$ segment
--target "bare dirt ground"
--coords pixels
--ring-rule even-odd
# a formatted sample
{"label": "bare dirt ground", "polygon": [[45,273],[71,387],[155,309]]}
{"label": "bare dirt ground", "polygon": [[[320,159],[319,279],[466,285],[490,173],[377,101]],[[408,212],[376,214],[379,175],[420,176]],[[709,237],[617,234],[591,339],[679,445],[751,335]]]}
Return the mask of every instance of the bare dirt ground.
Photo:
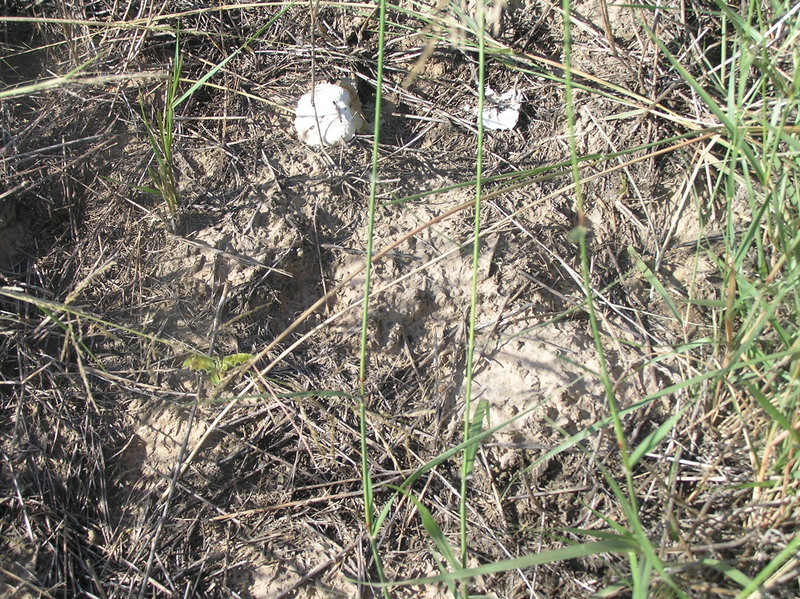
{"label": "bare dirt ground", "polygon": [[[322,150],[301,144],[293,130],[293,106],[313,81],[356,77],[367,116],[374,116],[375,26],[371,10],[320,7],[313,30],[306,7],[293,9],[178,109],[175,145],[180,217],[174,234],[164,225],[162,201],[142,192],[152,158],[138,102],[153,112],[161,100],[176,36],[157,30],[21,23],[6,26],[4,84],[37,80],[101,53],[87,73],[148,74],[148,78],[60,88],[2,102],[4,180],[0,225],[2,283],[16,292],[62,305],[2,300],[2,520],[4,593],[17,597],[370,597],[379,593],[356,581],[377,580],[363,528],[356,393],[363,276],[358,275],[263,358],[262,369],[293,343],[308,336],[268,371],[237,376],[221,390],[183,364],[193,351],[221,356],[258,353],[311,305],[364,264],[372,135],[360,134],[350,145]],[[620,472],[613,436],[605,429],[551,458],[548,451],[609,414],[580,284],[578,253],[567,235],[576,223],[568,173],[494,196],[483,205],[475,397],[491,402],[490,426],[520,417],[483,443],[471,488],[471,560],[476,565],[555,547],[571,537],[563,528],[603,530],[605,518],[621,517],[600,469]],[[412,470],[459,443],[463,425],[466,328],[471,277],[471,210],[464,210],[419,231],[376,264],[369,330],[369,449],[377,506]],[[619,403],[624,408],[678,379],[680,366],[666,362],[642,369],[654,346],[677,342],[695,333],[673,329],[658,298],[633,271],[628,246],[652,260],[677,289],[716,284],[710,265],[688,266],[685,245],[698,235],[697,214],[682,192],[682,164],[674,157],[652,158],[586,184],[594,286],[602,291],[601,323]],[[382,118],[377,250],[474,197],[474,176],[475,54],[441,43],[409,90],[399,87],[425,42],[397,31],[387,49],[386,87],[390,102]],[[643,459],[639,480],[643,513],[670,511],[673,532],[654,514],[652,535],[677,552],[693,553],[673,541],[682,535],[714,558],[731,555],[724,542],[745,538],[735,551],[759,559],[744,532],[759,516],[736,512],[746,495],[727,486],[695,498],[690,475],[672,489],[664,484],[672,461]],[[492,59],[487,70],[491,87],[525,92],[521,119],[515,130],[486,133],[486,177],[558,163],[568,158],[563,90],[547,77],[515,71]],[[611,16],[616,49],[612,52],[595,2],[576,4],[574,67],[645,94],[657,75],[625,10]],[[575,560],[479,578],[471,590],[494,597],[586,597],[623,576],[620,557]],[[193,81],[238,48],[277,9],[264,7],[191,14],[181,19],[184,78]],[[637,118],[607,119],[620,108],[605,98],[577,92],[578,152],[607,153],[663,137],[663,124]],[[399,500],[378,540],[389,580],[438,573],[414,507]],[[509,3],[496,37],[520,51],[560,61],[561,12],[547,3]],[[675,440],[696,461],[698,478],[726,469],[725,482],[748,468],[742,436],[718,421]],[[413,487],[449,536],[457,531],[458,463],[450,459]],[[625,423],[634,445],[685,401],[678,392],[649,403]],[[10,15],[123,20],[95,3],[79,7],[59,2],[9,8]],[[400,597],[449,597],[445,586],[393,590]],[[697,579],[697,596],[706,596],[726,581]],[[686,319],[698,331],[708,326],[699,311]],[[156,6],[141,5],[139,17],[156,16]],[[186,8],[169,2],[162,14]]]}

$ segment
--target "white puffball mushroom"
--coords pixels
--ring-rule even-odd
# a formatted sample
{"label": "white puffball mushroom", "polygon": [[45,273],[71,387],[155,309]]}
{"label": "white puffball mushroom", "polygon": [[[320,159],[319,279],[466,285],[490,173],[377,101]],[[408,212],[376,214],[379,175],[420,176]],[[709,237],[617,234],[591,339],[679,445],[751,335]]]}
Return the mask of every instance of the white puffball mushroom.
{"label": "white puffball mushroom", "polygon": [[299,99],[296,111],[295,128],[301,141],[311,146],[331,146],[348,142],[353,138],[357,130],[363,126],[364,121],[359,112],[357,100],[353,91],[339,85],[327,83],[317,84],[313,91],[305,94]]}

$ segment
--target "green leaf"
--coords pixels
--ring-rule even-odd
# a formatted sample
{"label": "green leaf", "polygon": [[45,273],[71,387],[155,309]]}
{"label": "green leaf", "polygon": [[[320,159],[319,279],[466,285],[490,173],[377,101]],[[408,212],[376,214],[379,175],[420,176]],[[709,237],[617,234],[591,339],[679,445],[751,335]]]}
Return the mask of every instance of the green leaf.
{"label": "green leaf", "polygon": [[680,303],[686,303],[692,305],[711,308],[724,309],[728,303],[724,300],[704,299],[690,298],[680,298],[680,297],[675,300]]}
{"label": "green leaf", "polygon": [[215,363],[214,359],[201,354],[194,354],[183,361],[183,367],[195,371],[200,371],[211,372],[216,369]]}
{"label": "green leaf", "polygon": [[587,232],[587,228],[578,226],[574,228],[569,232],[568,237],[569,241],[575,244],[580,244],[581,240],[585,239]]}
{"label": "green leaf", "polygon": [[243,364],[250,360],[254,357],[253,354],[247,353],[239,353],[235,354],[229,355],[222,358],[222,367],[223,371],[227,371],[229,368]]}
{"label": "green leaf", "polygon": [[196,371],[204,371],[208,376],[210,381],[215,385],[219,384],[223,374],[233,367],[245,363],[253,357],[253,354],[239,353],[218,358],[214,358],[200,354],[194,354],[184,361],[183,367]]}

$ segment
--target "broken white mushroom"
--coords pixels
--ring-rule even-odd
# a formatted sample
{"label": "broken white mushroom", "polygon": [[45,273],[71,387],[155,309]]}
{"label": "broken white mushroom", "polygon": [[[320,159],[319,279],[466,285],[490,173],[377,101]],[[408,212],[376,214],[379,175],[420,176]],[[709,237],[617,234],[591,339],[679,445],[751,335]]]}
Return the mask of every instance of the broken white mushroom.
{"label": "broken white mushroom", "polygon": [[295,121],[295,127],[300,139],[310,146],[331,146],[348,142],[354,137],[356,131],[363,127],[364,120],[360,113],[360,108],[356,94],[352,87],[326,83],[320,83],[310,92],[303,95],[298,102]]}
{"label": "broken white mushroom", "polygon": [[508,130],[512,129],[516,126],[519,116],[521,105],[522,94],[516,90],[512,89],[500,95],[491,88],[487,86],[485,89],[483,117],[482,118],[484,127],[488,129],[499,130]]}

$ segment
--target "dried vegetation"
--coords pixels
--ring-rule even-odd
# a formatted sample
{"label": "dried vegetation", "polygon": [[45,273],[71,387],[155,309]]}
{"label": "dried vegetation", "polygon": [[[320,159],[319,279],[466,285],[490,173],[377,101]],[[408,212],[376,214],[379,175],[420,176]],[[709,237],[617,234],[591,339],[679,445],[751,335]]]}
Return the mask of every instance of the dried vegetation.
{"label": "dried vegetation", "polygon": [[[293,105],[316,81],[355,77],[367,117],[374,118],[377,11],[358,3],[313,5],[72,2],[3,2],[0,116],[2,169],[0,195],[0,506],[0,581],[7,597],[274,597],[380,596],[360,582],[379,580],[364,530],[357,402],[361,287],[359,274],[272,346],[300,315],[363,265],[372,136],[324,152],[304,146],[292,133]],[[667,432],[635,464],[633,479],[641,524],[672,580],[688,597],[735,596],[743,584],[727,575],[724,564],[760,582],[764,596],[791,597],[798,593],[796,557],[766,568],[797,535],[797,323],[781,304],[749,340],[750,312],[732,310],[724,234],[748,230],[753,216],[746,185],[721,200],[716,179],[725,150],[718,131],[665,143],[671,137],[714,125],[713,116],[642,28],[645,22],[700,80],[726,55],[722,23],[701,4],[671,3],[658,13],[586,0],[572,7],[576,138],[584,184],[593,292],[628,446],[638,448],[666,425]],[[579,221],[570,180],[563,72],[562,11],[557,3],[509,1],[497,23],[491,55],[487,83],[496,90],[521,89],[527,98],[516,130],[487,134],[475,389],[491,404],[490,425],[520,417],[481,444],[468,502],[470,567],[567,546],[629,522],[610,481],[625,484],[585,305],[579,253],[568,236]],[[369,332],[368,450],[378,510],[413,471],[461,442],[475,144],[476,56],[460,10],[403,2],[389,12],[376,248],[404,239],[376,264]],[[628,595],[631,562],[621,555],[604,554],[480,576],[470,590],[499,598]],[[397,499],[376,539],[389,581],[439,573],[430,541],[412,502]],[[179,96],[220,64],[218,71],[175,108],[173,161],[178,207],[173,223],[151,174],[156,165],[145,122],[157,123],[173,71],[178,28],[182,61]],[[458,462],[453,457],[430,470],[411,488],[455,546],[458,532]],[[760,281],[764,262],[777,265],[770,281],[789,280],[792,272],[765,234],[736,265]],[[212,356],[260,355],[257,364],[218,372],[223,386],[184,365],[196,353]],[[447,597],[441,584],[391,590],[395,597]],[[441,37],[416,78],[402,85],[427,46],[428,34]],[[778,357],[771,364],[736,352],[745,340]],[[760,398],[768,395],[793,428],[782,431]],[[677,592],[654,572],[651,596],[672,596]]]}

